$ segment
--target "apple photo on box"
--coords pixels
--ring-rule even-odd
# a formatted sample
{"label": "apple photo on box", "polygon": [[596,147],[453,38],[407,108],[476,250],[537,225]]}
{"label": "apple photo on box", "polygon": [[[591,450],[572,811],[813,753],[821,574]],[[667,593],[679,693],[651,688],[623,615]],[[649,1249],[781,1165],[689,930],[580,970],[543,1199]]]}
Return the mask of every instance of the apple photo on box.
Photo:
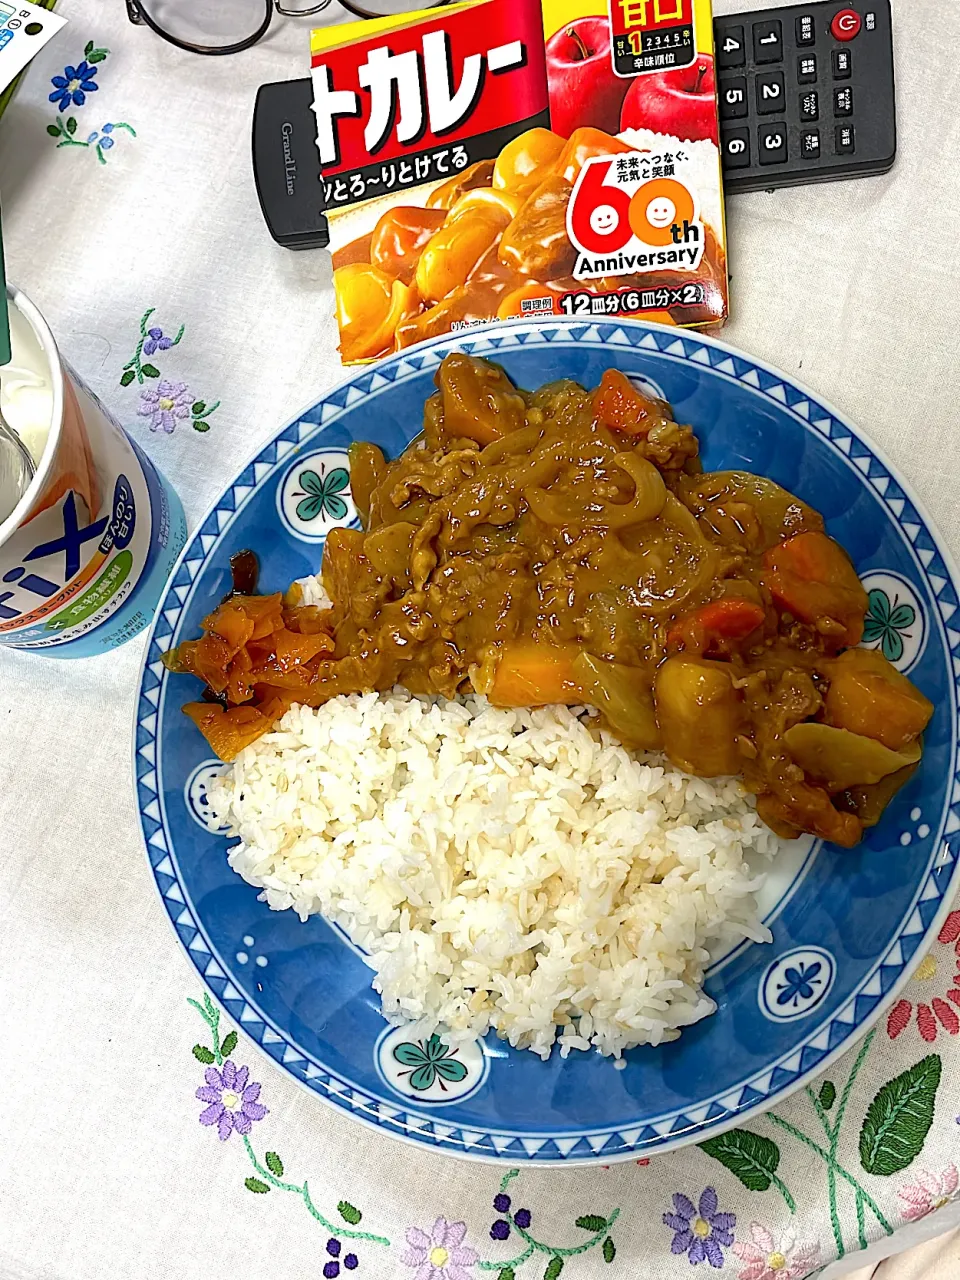
{"label": "apple photo on box", "polygon": [[615,76],[612,65],[610,26],[606,16],[585,16],[561,27],[546,42],[545,48],[549,103],[552,130],[566,138],[578,127],[591,126],[613,135],[619,132],[622,106],[632,81]]}
{"label": "apple photo on box", "polygon": [[630,129],[646,129],[685,141],[718,141],[718,125],[714,60],[710,54],[700,54],[691,65],[667,71],[643,74],[633,78],[623,101],[618,132]]}
{"label": "apple photo on box", "polygon": [[718,140],[715,69],[713,56],[701,52],[689,66],[628,77],[617,76],[613,68],[610,25],[606,14],[579,17],[555,31],[546,42],[545,49],[551,129],[566,138],[578,127],[593,127],[615,135],[626,129],[645,129],[685,141]]}

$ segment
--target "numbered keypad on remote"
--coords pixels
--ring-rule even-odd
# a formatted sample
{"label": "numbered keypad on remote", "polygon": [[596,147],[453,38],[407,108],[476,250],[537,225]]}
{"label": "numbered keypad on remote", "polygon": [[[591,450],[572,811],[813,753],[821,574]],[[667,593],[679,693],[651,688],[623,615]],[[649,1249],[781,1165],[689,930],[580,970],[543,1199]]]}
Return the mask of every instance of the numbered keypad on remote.
{"label": "numbered keypad on remote", "polygon": [[890,0],[873,0],[851,7],[834,2],[797,5],[718,18],[714,22],[722,158],[726,191],[762,189],[885,173],[892,166],[896,153],[896,123]]}

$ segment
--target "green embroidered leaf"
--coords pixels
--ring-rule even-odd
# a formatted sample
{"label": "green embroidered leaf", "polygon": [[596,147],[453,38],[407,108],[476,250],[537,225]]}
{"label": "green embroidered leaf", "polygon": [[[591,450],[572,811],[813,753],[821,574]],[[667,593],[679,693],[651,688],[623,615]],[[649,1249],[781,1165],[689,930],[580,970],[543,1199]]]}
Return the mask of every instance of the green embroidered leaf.
{"label": "green embroidered leaf", "polygon": [[357,1225],[361,1221],[362,1215],[360,1211],[352,1205],[346,1201],[342,1201],[337,1204],[337,1209],[343,1219],[351,1225]]}
{"label": "green embroidered leaf", "polygon": [[512,1267],[506,1266],[499,1271],[497,1280],[515,1280],[515,1273]]}
{"label": "green embroidered leaf", "polygon": [[309,469],[300,473],[298,481],[303,490],[308,493],[320,497],[324,497],[324,491],[323,482],[320,476],[314,471]]}
{"label": "green embroidered leaf", "polygon": [[344,501],[339,497],[335,495],[328,495],[325,499],[326,509],[333,519],[343,519],[347,513],[347,507]]}
{"label": "green embroidered leaf", "polygon": [[333,469],[326,477],[324,483],[324,489],[327,494],[334,494],[343,490],[347,485],[349,481],[349,475],[346,469],[341,467]]}
{"label": "green embroidered leaf", "polygon": [[195,430],[202,433],[210,430],[210,423],[201,419],[192,419],[192,425]]}
{"label": "green embroidered leaf", "polygon": [[868,614],[875,618],[883,625],[887,625],[890,620],[891,610],[889,598],[886,592],[878,588],[868,592]]}
{"label": "green embroidered leaf", "polygon": [[308,521],[313,519],[323,511],[324,500],[322,496],[313,496],[302,499],[297,505],[296,514],[301,520]]}
{"label": "green embroidered leaf", "polygon": [[455,1060],[444,1060],[435,1064],[435,1071],[444,1079],[451,1082],[460,1082],[467,1076],[467,1067],[462,1063]]}
{"label": "green embroidered leaf", "polygon": [[84,48],[84,56],[89,59],[89,55],[90,55],[94,48],[92,40],[88,41]]}
{"label": "green embroidered leaf", "polygon": [[206,1065],[214,1064],[215,1058],[214,1054],[206,1047],[199,1043],[194,1045],[192,1051],[195,1058],[200,1062]]}
{"label": "green embroidered leaf", "polygon": [[120,385],[123,387],[129,386],[134,379],[135,375],[135,371],[131,368],[124,371],[120,380]]}
{"label": "green embroidered leaf", "polygon": [[616,1255],[616,1248],[612,1238],[608,1236],[605,1239],[602,1246],[602,1255],[606,1263],[612,1263]]}
{"label": "green embroidered leaf", "polygon": [[151,378],[159,378],[160,372],[153,364],[148,363],[141,366],[141,371],[144,376]]}
{"label": "green embroidered leaf", "polygon": [[236,1030],[231,1030],[223,1040],[221,1046],[221,1053],[224,1058],[228,1058],[237,1046],[238,1036]]}
{"label": "green embroidered leaf", "polygon": [[556,1280],[563,1268],[564,1264],[563,1259],[555,1255],[550,1261],[547,1266],[544,1273],[544,1280]]}
{"label": "green embroidered leaf", "polygon": [[861,1130],[859,1144],[861,1163],[866,1172],[881,1176],[889,1176],[907,1167],[921,1151],[932,1122],[937,1090],[940,1084],[942,1065],[940,1055],[931,1054],[881,1087],[868,1108]]}
{"label": "green embroidered leaf", "polygon": [[906,629],[913,625],[916,619],[916,612],[912,605],[906,604],[900,604],[892,612],[890,618],[890,625],[894,628],[900,630]]}
{"label": "green embroidered leaf", "polygon": [[245,1179],[244,1185],[248,1190],[257,1194],[264,1194],[268,1192],[270,1188],[267,1184],[252,1176]]}
{"label": "green embroidered leaf", "polygon": [[59,137],[61,133],[60,129],[57,125],[51,124],[46,126],[46,130],[49,135],[53,137]]}
{"label": "green embroidered leaf", "polygon": [[393,1049],[393,1057],[404,1066],[418,1067],[424,1065],[428,1060],[420,1045],[412,1042],[403,1042]]}
{"label": "green embroidered leaf", "polygon": [[824,1081],[819,1092],[819,1100],[822,1107],[826,1110],[830,1110],[836,1099],[836,1086],[830,1081]]}
{"label": "green embroidered leaf", "polygon": [[96,64],[103,61],[107,55],[108,50],[102,49],[94,49],[88,56],[88,61],[94,64]]}
{"label": "green embroidered leaf", "polygon": [[749,1190],[766,1191],[770,1186],[780,1160],[780,1150],[774,1142],[767,1138],[742,1129],[735,1129],[699,1144],[702,1150],[722,1164],[740,1180]]}
{"label": "green embroidered leaf", "polygon": [[412,1072],[409,1078],[410,1086],[416,1090],[425,1090],[431,1087],[436,1077],[437,1069],[433,1063],[429,1063]]}
{"label": "green embroidered leaf", "polygon": [[265,1152],[265,1163],[272,1174],[278,1178],[282,1177],[284,1172],[284,1166],[278,1154],[272,1151]]}
{"label": "green embroidered leaf", "polygon": [[607,1225],[607,1220],[601,1216],[595,1215],[584,1215],[576,1219],[575,1225],[585,1230],[595,1233],[603,1230]]}
{"label": "green embroidered leaf", "polygon": [[76,133],[77,126],[77,122],[75,118],[71,116],[66,120],[66,128],[68,133],[72,136]]}
{"label": "green embroidered leaf", "polygon": [[206,407],[205,401],[197,400],[191,407],[191,412],[195,415],[203,414]]}

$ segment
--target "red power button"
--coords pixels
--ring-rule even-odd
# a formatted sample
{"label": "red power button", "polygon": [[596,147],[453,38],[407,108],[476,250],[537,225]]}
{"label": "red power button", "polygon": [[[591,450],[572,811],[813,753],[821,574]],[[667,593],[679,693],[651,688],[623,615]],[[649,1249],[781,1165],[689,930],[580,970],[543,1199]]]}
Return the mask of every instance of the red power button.
{"label": "red power button", "polygon": [[844,42],[853,40],[861,30],[862,20],[859,14],[854,9],[844,9],[836,14],[831,24],[830,30],[835,39]]}

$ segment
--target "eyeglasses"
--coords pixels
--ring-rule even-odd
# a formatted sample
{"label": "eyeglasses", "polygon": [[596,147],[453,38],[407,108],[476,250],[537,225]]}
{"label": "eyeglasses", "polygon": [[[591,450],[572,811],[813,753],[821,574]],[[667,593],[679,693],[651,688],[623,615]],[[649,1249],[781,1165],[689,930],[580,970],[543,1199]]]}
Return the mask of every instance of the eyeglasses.
{"label": "eyeglasses", "polygon": [[[321,0],[317,3],[287,6],[280,0],[126,0],[128,18],[135,24],[147,26],[168,42],[183,50],[204,55],[225,55],[240,52],[253,46],[266,34],[275,11],[282,16],[299,17],[315,15],[326,9],[332,0]],[[447,0],[344,0],[338,0],[344,8],[360,19],[397,15],[446,4]]]}

